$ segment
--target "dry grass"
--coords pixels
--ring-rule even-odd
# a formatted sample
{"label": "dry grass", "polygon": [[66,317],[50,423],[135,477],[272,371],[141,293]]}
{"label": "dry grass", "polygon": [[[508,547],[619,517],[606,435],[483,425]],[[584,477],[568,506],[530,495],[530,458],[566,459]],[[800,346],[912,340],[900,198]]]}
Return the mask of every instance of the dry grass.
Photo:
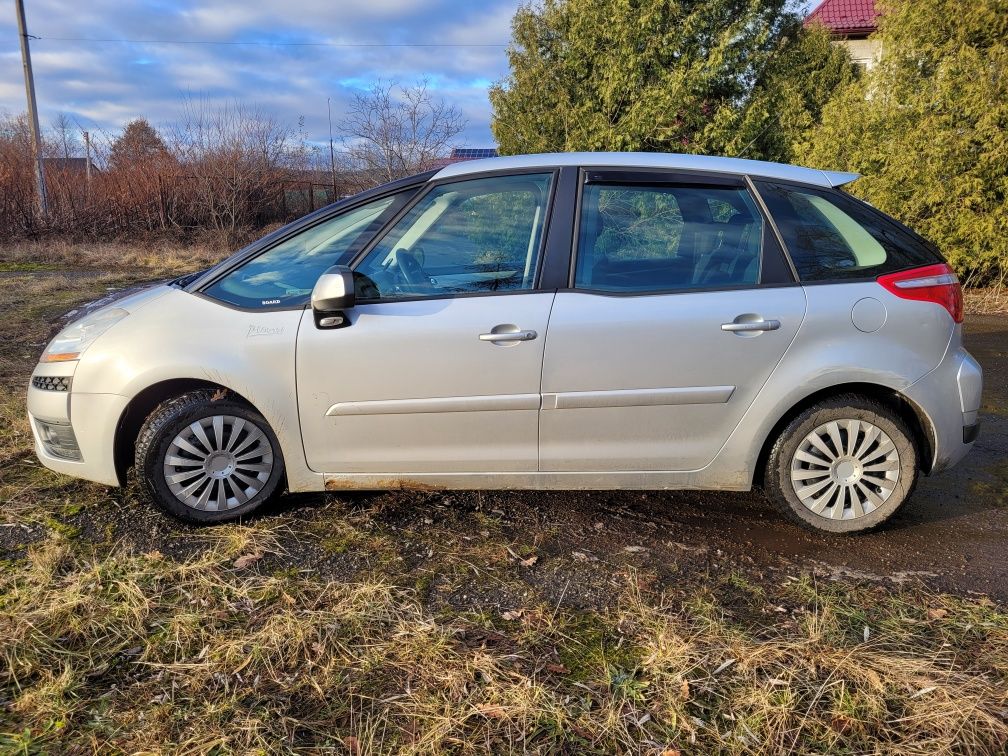
{"label": "dry grass", "polygon": [[964,302],[966,312],[970,314],[995,314],[1008,313],[1008,286],[1002,284],[998,285],[980,288],[966,288]]}
{"label": "dry grass", "polygon": [[0,580],[0,678],[7,692],[5,746],[11,748],[109,752],[206,751],[253,752],[316,750],[369,753],[512,752],[666,752],[677,749],[742,753],[839,752],[931,753],[948,751],[999,752],[1008,742],[1005,684],[1008,618],[991,606],[926,594],[885,597],[798,581],[781,586],[772,599],[796,605],[783,622],[744,623],[702,590],[687,604],[644,593],[631,572],[615,611],[574,613],[540,605],[508,620],[469,615],[433,617],[410,591],[381,580],[344,584],[235,566],[236,556],[276,546],[268,529],[230,525],[195,557],[177,562],[156,552],[89,557],[59,536],[40,542]]}
{"label": "dry grass", "polygon": [[16,272],[59,271],[69,269],[94,269],[108,271],[130,271],[135,274],[148,274],[152,277],[178,275],[205,268],[217,262],[229,253],[205,244],[186,244],[170,242],[106,243],[79,243],[56,238],[47,240],[0,243],[0,271]]}

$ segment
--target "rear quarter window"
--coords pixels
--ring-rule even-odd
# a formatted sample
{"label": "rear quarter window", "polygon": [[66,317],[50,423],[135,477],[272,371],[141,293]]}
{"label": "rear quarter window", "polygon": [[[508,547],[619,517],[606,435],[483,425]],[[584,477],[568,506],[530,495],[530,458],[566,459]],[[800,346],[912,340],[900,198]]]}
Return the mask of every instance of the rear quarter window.
{"label": "rear quarter window", "polygon": [[874,278],[881,275],[906,269],[943,262],[939,253],[927,242],[885,215],[850,196],[836,190],[824,190],[757,181],[757,187],[773,218],[801,281],[808,282]]}

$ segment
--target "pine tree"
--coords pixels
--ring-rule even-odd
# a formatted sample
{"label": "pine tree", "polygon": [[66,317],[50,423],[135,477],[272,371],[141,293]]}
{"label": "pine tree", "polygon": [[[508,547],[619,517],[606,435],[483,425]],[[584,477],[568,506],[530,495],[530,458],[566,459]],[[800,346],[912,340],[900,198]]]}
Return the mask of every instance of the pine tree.
{"label": "pine tree", "polygon": [[492,128],[502,153],[578,150],[663,151],[734,155],[777,160],[789,160],[792,142],[817,122],[820,110],[834,88],[855,77],[847,53],[831,45],[824,30],[805,30],[791,0],[543,0],[542,5],[521,7],[514,19],[509,75],[491,89],[490,97],[494,110]]}
{"label": "pine tree", "polygon": [[825,109],[821,124],[796,143],[797,157],[814,166],[854,171],[865,175],[850,190],[926,235],[939,246],[961,274],[980,283],[1008,273],[1008,0],[886,0],[880,2],[882,54],[879,64],[862,79],[840,89]]}

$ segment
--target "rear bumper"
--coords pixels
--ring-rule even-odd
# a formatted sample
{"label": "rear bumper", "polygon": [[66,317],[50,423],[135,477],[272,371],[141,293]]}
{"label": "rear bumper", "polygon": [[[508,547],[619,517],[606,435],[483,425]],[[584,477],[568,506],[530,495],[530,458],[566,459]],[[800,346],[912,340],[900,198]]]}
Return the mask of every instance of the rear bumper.
{"label": "rear bumper", "polygon": [[940,472],[953,466],[967,454],[978,436],[980,427],[978,419],[982,388],[982,368],[966,350],[961,348],[950,350],[937,368],[905,390],[904,394],[926,415],[931,427],[934,454],[931,463],[931,473]]}

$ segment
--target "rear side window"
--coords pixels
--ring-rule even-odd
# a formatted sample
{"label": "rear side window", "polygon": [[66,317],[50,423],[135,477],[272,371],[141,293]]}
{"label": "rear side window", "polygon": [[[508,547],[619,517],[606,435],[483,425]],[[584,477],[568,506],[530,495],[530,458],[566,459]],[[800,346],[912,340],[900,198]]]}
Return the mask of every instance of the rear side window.
{"label": "rear side window", "polygon": [[942,262],[940,255],[925,242],[902,228],[895,222],[841,192],[758,182],[757,188],[764,199],[779,230],[801,281],[822,281],[870,278],[895,271]]}
{"label": "rear side window", "polygon": [[588,184],[583,191],[574,288],[618,292],[655,292],[757,284],[759,278],[763,221],[750,195],[744,188],[694,185],[626,186],[607,184]]}

